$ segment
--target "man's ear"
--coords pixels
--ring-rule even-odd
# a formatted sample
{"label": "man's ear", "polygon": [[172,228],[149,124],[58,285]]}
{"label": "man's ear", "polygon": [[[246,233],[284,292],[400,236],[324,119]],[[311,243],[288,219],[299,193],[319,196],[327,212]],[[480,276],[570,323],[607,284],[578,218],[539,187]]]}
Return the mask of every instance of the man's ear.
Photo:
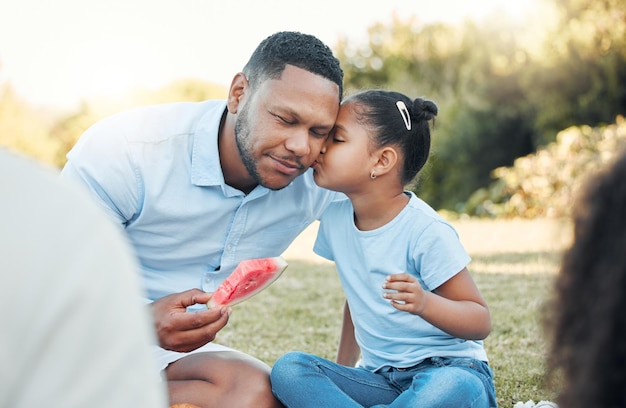
{"label": "man's ear", "polygon": [[380,149],[377,155],[378,159],[375,167],[377,175],[381,175],[386,173],[393,169],[398,160],[398,154],[395,148],[390,146],[387,146],[381,149]]}
{"label": "man's ear", "polygon": [[227,105],[229,113],[236,114],[238,110],[240,105],[241,99],[245,96],[249,89],[249,84],[246,75],[239,71],[234,77],[231,83],[227,100]]}

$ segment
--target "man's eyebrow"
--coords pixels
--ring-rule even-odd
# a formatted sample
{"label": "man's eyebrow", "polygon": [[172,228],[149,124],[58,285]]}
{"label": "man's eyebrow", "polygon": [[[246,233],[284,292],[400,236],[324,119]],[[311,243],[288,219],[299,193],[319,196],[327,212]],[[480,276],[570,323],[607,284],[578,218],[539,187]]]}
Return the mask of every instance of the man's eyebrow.
{"label": "man's eyebrow", "polygon": [[332,125],[318,125],[312,126],[313,129],[324,130],[330,131],[333,129],[334,125],[334,124]]}

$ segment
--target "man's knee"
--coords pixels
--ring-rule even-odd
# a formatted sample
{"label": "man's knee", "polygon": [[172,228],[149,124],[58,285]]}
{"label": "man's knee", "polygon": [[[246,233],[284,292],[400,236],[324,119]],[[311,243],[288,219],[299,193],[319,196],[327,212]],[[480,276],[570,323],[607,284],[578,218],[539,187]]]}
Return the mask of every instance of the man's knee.
{"label": "man's knee", "polygon": [[186,357],[170,365],[166,372],[168,376],[170,393],[173,402],[192,402],[201,407],[256,407],[269,408],[280,407],[272,394],[269,377],[270,367],[259,360],[238,352],[227,352],[223,353],[200,353]]}

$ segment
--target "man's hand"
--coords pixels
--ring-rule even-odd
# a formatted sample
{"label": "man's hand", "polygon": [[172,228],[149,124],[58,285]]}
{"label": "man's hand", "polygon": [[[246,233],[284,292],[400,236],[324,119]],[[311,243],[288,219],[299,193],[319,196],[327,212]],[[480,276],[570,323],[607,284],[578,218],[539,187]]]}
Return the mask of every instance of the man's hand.
{"label": "man's hand", "polygon": [[152,304],[152,308],[159,345],[165,349],[180,352],[187,352],[192,351],[214,340],[217,333],[227,324],[231,309],[227,307],[217,308],[195,312],[187,312],[186,307],[198,304],[206,304],[212,296],[198,289],[192,289],[184,292],[172,294],[157,300]]}

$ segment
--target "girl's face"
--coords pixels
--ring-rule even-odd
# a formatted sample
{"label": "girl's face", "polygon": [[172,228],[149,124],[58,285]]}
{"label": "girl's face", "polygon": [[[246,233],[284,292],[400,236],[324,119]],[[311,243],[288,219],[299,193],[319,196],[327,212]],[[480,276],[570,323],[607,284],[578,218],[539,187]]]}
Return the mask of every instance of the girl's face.
{"label": "girl's face", "polygon": [[334,127],[325,143],[321,153],[317,160],[313,165],[315,182],[320,186],[332,190],[347,193],[362,191],[371,182],[370,174],[377,161],[371,146],[369,130],[363,125],[357,122],[354,110],[356,102],[348,101],[342,104]]}

